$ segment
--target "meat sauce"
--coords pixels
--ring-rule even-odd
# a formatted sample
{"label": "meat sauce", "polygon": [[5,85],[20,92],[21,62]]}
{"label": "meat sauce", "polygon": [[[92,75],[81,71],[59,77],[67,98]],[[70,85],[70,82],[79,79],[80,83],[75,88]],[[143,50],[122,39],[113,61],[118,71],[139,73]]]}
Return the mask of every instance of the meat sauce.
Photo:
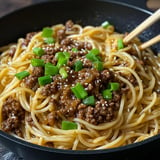
{"label": "meat sauce", "polygon": [[[53,120],[60,119],[61,115],[66,118],[79,118],[84,120],[92,124],[98,125],[98,124],[111,121],[115,118],[116,112],[120,106],[120,101],[122,92],[127,90],[121,89],[121,86],[117,91],[113,91],[112,99],[108,100],[103,97],[102,92],[106,87],[109,82],[118,82],[122,86],[124,85],[118,80],[113,72],[106,68],[100,71],[93,67],[92,62],[86,58],[86,56],[92,48],[92,45],[88,42],[84,42],[72,39],[73,38],[67,38],[66,33],[67,31],[71,31],[73,26],[73,21],[68,21],[65,26],[64,30],[59,30],[55,33],[56,37],[60,44],[58,48],[53,44],[44,44],[42,48],[44,49],[45,54],[38,58],[45,60],[43,61],[46,63],[50,63],[56,66],[57,60],[55,54],[58,52],[69,52],[70,56],[67,63],[64,67],[68,75],[65,79],[59,74],[52,76],[52,82],[43,86],[41,92],[42,96],[50,97],[50,101],[55,107],[55,113],[49,113],[48,118],[48,124],[53,124]],[[11,131],[16,132],[20,134],[19,126],[23,123],[24,117],[24,111],[18,101],[12,97],[10,97],[4,102],[3,107],[2,113],[3,117],[2,129],[7,132]],[[23,83],[24,83],[26,87],[36,91],[39,86],[38,82],[38,78],[44,75],[44,71],[43,67],[33,67],[32,73],[27,77],[23,79]],[[78,83],[80,83],[88,94],[88,96],[94,96],[95,100],[95,105],[88,105],[84,104],[82,100],[76,97],[71,90],[71,87],[75,86]],[[83,67],[81,70],[77,71],[74,70],[74,65],[77,60],[82,61]],[[35,33],[27,34],[27,36],[24,45],[28,45],[30,40]],[[56,94],[59,93],[55,100],[52,95]],[[28,121],[32,123],[31,116]],[[77,51],[72,51],[74,47]]]}

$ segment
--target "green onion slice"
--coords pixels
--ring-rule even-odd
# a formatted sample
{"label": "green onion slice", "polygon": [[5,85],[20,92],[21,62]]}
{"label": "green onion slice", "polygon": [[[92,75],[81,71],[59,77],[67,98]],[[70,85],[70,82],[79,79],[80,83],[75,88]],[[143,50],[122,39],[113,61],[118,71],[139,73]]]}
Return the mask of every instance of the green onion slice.
{"label": "green onion slice", "polygon": [[57,66],[59,68],[62,66],[67,64],[67,60],[64,56],[62,57],[61,57],[58,59]]}
{"label": "green onion slice", "polygon": [[107,29],[109,25],[110,27],[110,23],[108,21],[104,21],[101,25],[102,27],[106,29],[106,27]]}
{"label": "green onion slice", "polygon": [[83,65],[82,61],[78,60],[79,61],[76,61],[74,65],[74,69],[76,72],[80,71],[83,67]]}
{"label": "green onion slice", "polygon": [[94,106],[95,104],[95,97],[94,96],[90,96],[88,97],[84,99],[83,98],[83,102],[84,104]]}
{"label": "green onion slice", "polygon": [[52,37],[53,33],[53,29],[48,27],[44,27],[46,28],[43,28],[42,33],[42,37]]}
{"label": "green onion slice", "polygon": [[62,129],[65,130],[71,130],[79,128],[78,127],[76,123],[68,121],[62,121]]}
{"label": "green onion slice", "polygon": [[45,38],[44,42],[48,44],[52,44],[55,43],[55,39],[52,37],[49,37]]}
{"label": "green onion slice", "polygon": [[63,54],[67,60],[70,58],[70,53],[68,52],[63,52]]}
{"label": "green onion slice", "polygon": [[68,76],[67,72],[63,66],[62,68],[60,68],[59,72],[63,79],[67,78]]}
{"label": "green onion slice", "polygon": [[112,99],[112,91],[109,89],[107,89],[102,92],[103,98],[108,100]]}
{"label": "green onion slice", "polygon": [[78,83],[73,87],[71,87],[71,89],[75,96],[79,99],[83,99],[87,97],[88,95],[88,94],[84,88],[80,83]]}
{"label": "green onion slice", "polygon": [[118,39],[117,43],[118,47],[118,51],[119,50],[124,48],[123,40],[122,39]]}
{"label": "green onion slice", "polygon": [[67,62],[70,57],[70,53],[68,52],[57,52],[55,56],[56,59],[58,59],[57,66],[59,68],[64,65],[68,63]]}
{"label": "green onion slice", "polygon": [[45,66],[45,75],[48,75],[53,76],[57,74],[58,74],[58,67],[53,65],[54,64],[48,63],[46,63]]}
{"label": "green onion slice", "polygon": [[87,54],[86,53],[86,58],[91,61],[94,62],[99,60],[97,56],[94,54],[90,52]]}
{"label": "green onion slice", "polygon": [[21,72],[20,72],[14,75],[19,79],[20,80],[21,80],[30,75],[31,74],[27,71],[23,71]]}
{"label": "green onion slice", "polygon": [[42,56],[44,54],[44,50],[43,49],[39,47],[35,47],[34,49],[33,47],[33,53],[38,56]]}
{"label": "green onion slice", "polygon": [[31,59],[31,62],[32,66],[37,67],[43,67],[45,65],[44,60],[40,59]]}
{"label": "green onion slice", "polygon": [[72,48],[72,50],[70,51],[77,52],[78,52],[78,49],[76,48]]}
{"label": "green onion slice", "polygon": [[95,48],[89,51],[91,52],[88,52],[96,55],[99,55],[100,51],[96,48]]}
{"label": "green onion slice", "polygon": [[68,52],[58,52],[55,54],[55,58],[58,59],[62,57],[64,57],[68,60],[70,57],[70,53]]}
{"label": "green onion slice", "polygon": [[111,91],[115,91],[119,89],[120,85],[119,83],[115,82],[111,82],[109,83],[107,88],[111,90]]}
{"label": "green onion slice", "polygon": [[86,58],[93,62],[97,61],[101,58],[98,56],[100,52],[99,51],[99,50],[95,48],[95,49],[90,50],[88,54],[86,54]]}
{"label": "green onion slice", "polygon": [[57,66],[59,68],[64,65],[68,63],[67,62],[70,57],[70,53],[68,52],[58,52],[55,54],[55,58],[58,59]]}
{"label": "green onion slice", "polygon": [[44,77],[39,77],[38,80],[39,85],[42,86],[43,86],[52,82],[52,77],[50,76],[42,76]]}
{"label": "green onion slice", "polygon": [[61,57],[65,57],[64,56],[63,52],[57,52],[55,55],[55,57],[57,60]]}
{"label": "green onion slice", "polygon": [[94,68],[95,68],[99,71],[102,71],[103,69],[103,63],[99,61],[95,61],[93,64]]}

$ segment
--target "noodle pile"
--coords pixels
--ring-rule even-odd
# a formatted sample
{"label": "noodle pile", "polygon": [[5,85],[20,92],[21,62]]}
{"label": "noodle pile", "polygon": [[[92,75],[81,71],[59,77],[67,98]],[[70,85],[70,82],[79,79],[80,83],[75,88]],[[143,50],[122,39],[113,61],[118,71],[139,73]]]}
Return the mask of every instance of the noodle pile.
{"label": "noodle pile", "polygon": [[[124,34],[115,33],[113,25],[109,25],[106,29],[101,26],[96,27],[90,26],[83,27],[77,24],[74,24],[73,29],[67,32],[67,37],[84,42],[89,42],[92,46],[92,48],[97,48],[104,58],[104,68],[107,68],[115,74],[116,78],[127,86],[127,91],[122,94],[120,102],[120,106],[117,112],[117,116],[112,121],[103,123],[96,125],[89,123],[86,121],[75,117],[72,121],[78,125],[78,129],[66,130],[61,129],[60,122],[54,122],[52,126],[44,123],[38,119],[45,119],[46,113],[50,112],[54,112],[54,107],[52,103],[50,103],[50,97],[46,97],[41,94],[43,86],[39,86],[37,90],[35,91],[29,88],[25,87],[23,81],[16,78],[14,74],[25,70],[29,72],[32,70],[32,66],[29,61],[37,56],[33,52],[33,48],[37,47],[41,47],[45,44],[42,36],[42,32],[37,32],[31,39],[27,46],[23,46],[24,39],[20,38],[17,43],[8,46],[8,49],[4,48],[0,57],[0,127],[3,121],[3,117],[2,112],[4,103],[8,97],[14,97],[21,105],[25,111],[24,121],[21,127],[23,139],[29,142],[40,145],[62,149],[83,150],[106,149],[121,146],[141,141],[158,134],[160,130],[160,90],[159,86],[160,80],[160,57],[155,55],[152,50],[148,49],[140,51],[137,45],[141,44],[140,40],[137,38],[123,48],[118,50],[117,45],[117,41],[125,36]],[[59,30],[64,28],[64,25],[59,24],[51,27],[55,33]],[[29,124],[26,117],[30,115],[33,121],[34,125]],[[15,47],[15,52],[12,58],[8,53]],[[55,41],[55,46],[59,45],[59,41]],[[126,77],[133,77],[133,82]],[[9,133],[13,135],[18,136],[14,133]],[[63,116],[62,119],[66,119]]]}

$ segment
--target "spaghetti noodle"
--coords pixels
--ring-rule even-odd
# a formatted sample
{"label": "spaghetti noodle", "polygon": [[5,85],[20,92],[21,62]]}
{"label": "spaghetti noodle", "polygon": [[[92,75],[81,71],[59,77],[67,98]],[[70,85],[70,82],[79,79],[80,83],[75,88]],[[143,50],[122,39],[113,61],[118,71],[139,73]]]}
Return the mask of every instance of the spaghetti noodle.
{"label": "spaghetti noodle", "polygon": [[1,49],[0,62],[0,129],[13,135],[35,144],[62,149],[83,150],[104,149],[116,147],[138,142],[150,137],[158,134],[160,130],[160,90],[159,86],[160,80],[160,74],[159,69],[160,61],[160,57],[155,55],[149,48],[141,52],[138,47],[141,43],[138,38],[134,39],[130,44],[124,45],[122,40],[125,34],[121,34],[114,31],[114,27],[106,22],[101,26],[96,27],[90,26],[83,27],[68,20],[65,26],[61,24],[44,28],[43,31],[28,34],[26,39],[20,38],[16,44],[12,44]]}

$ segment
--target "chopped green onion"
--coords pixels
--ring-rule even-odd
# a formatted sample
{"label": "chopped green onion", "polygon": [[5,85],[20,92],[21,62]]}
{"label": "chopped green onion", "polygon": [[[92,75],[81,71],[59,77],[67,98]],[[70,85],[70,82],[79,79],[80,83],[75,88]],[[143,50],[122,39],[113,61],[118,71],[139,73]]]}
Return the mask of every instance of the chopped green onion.
{"label": "chopped green onion", "polygon": [[103,69],[103,63],[99,61],[95,61],[93,64],[94,68],[95,68],[99,71],[102,71]]}
{"label": "chopped green onion", "polygon": [[115,91],[119,89],[120,85],[119,83],[115,82],[111,82],[109,83],[107,88],[111,90],[111,91]]}
{"label": "chopped green onion", "polygon": [[47,39],[46,37],[44,41],[46,42],[44,43],[51,44],[55,43],[55,39],[52,37],[48,37]]}
{"label": "chopped green onion", "polygon": [[70,53],[68,52],[58,52],[55,54],[55,58],[58,59],[62,57],[64,57],[68,60],[70,57]]}
{"label": "chopped green onion", "polygon": [[112,99],[112,91],[109,89],[107,89],[102,92],[103,98],[107,99],[108,100]]}
{"label": "chopped green onion", "polygon": [[63,54],[67,60],[70,58],[70,53],[68,52],[63,52]]}
{"label": "chopped green onion", "polygon": [[37,67],[43,67],[45,65],[44,60],[40,59],[31,59],[31,62],[32,66]]}
{"label": "chopped green onion", "polygon": [[62,121],[62,129],[64,130],[68,130],[77,129],[77,127],[78,127],[76,123],[68,121]]}
{"label": "chopped green onion", "polygon": [[78,52],[78,49],[76,48],[72,48],[72,50],[70,51],[77,52]]}
{"label": "chopped green onion", "polygon": [[63,79],[67,78],[68,77],[67,70],[66,72],[65,68],[61,67],[63,68],[60,68],[59,72]]}
{"label": "chopped green onion", "polygon": [[67,62],[70,57],[70,53],[68,52],[57,52],[55,56],[56,59],[58,59],[57,66],[59,68],[64,65],[68,63]]}
{"label": "chopped green onion", "polygon": [[86,54],[86,58],[93,62],[97,61],[97,59],[98,61],[100,57],[98,56],[100,52],[99,51],[99,50],[95,48],[95,49],[90,50],[88,54]]}
{"label": "chopped green onion", "polygon": [[95,48],[89,51],[91,52],[88,52],[96,55],[99,55],[100,51],[96,48]]}
{"label": "chopped green onion", "polygon": [[44,77],[39,77],[38,80],[39,85],[42,86],[43,86],[52,82],[52,77],[50,76],[42,76]]}
{"label": "chopped green onion", "polygon": [[84,88],[80,83],[78,83],[73,87],[71,89],[72,91],[77,98],[82,99],[86,98],[88,94]]}
{"label": "chopped green onion", "polygon": [[110,27],[110,23],[108,21],[104,21],[101,25],[102,27],[106,29],[109,25]]}
{"label": "chopped green onion", "polygon": [[57,52],[55,55],[55,57],[57,60],[61,57],[65,57],[64,56],[63,52]]}
{"label": "chopped green onion", "polygon": [[62,57],[61,57],[58,59],[57,66],[59,68],[64,65],[67,64],[67,60],[64,56]]}
{"label": "chopped green onion", "polygon": [[94,62],[99,60],[96,55],[90,52],[87,54],[86,53],[86,58],[91,61]]}
{"label": "chopped green onion", "polygon": [[33,47],[33,53],[38,56],[42,56],[44,54],[44,50],[43,49],[39,47],[35,47],[34,49]]}
{"label": "chopped green onion", "polygon": [[115,82],[110,82],[108,85],[107,89],[102,92],[103,98],[107,99],[108,100],[112,99],[112,91],[115,91],[119,89],[120,85],[119,83]]}
{"label": "chopped green onion", "polygon": [[52,37],[53,33],[53,30],[51,28],[47,27],[45,27],[44,29],[43,27],[42,33],[42,37]]}
{"label": "chopped green onion", "polygon": [[98,60],[101,61],[102,61],[102,58],[99,56],[97,56]]}
{"label": "chopped green onion", "polygon": [[19,79],[20,80],[21,80],[30,75],[30,73],[26,71],[21,71],[23,72],[20,72],[14,75]]}
{"label": "chopped green onion", "polygon": [[95,100],[94,96],[90,96],[88,97],[84,99],[83,98],[83,102],[84,104],[94,106],[95,104]]}
{"label": "chopped green onion", "polygon": [[124,48],[123,40],[122,39],[118,39],[117,43],[118,47],[118,51],[119,50]]}
{"label": "chopped green onion", "polygon": [[58,74],[58,67],[53,65],[54,64],[48,63],[46,63],[45,66],[45,75],[49,75],[52,76]]}
{"label": "chopped green onion", "polygon": [[78,60],[79,61],[76,61],[74,65],[74,69],[76,72],[80,71],[83,67],[83,65],[82,61]]}

